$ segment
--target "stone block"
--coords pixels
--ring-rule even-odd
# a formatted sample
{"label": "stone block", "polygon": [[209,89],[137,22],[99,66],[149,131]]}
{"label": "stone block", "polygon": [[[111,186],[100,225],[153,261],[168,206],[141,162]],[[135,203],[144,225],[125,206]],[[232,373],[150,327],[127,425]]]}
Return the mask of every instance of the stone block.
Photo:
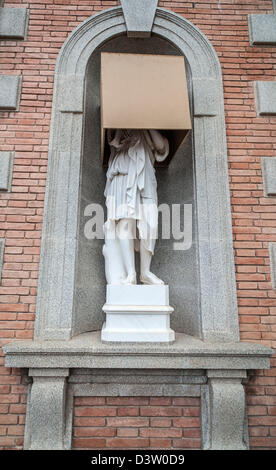
{"label": "stone block", "polygon": [[245,395],[242,382],[246,377],[246,372],[242,370],[231,371],[207,370],[209,392],[206,396],[207,413],[209,422],[205,428],[206,437],[203,440],[204,444],[203,448],[206,450],[246,450],[248,447],[244,437],[245,435]]}
{"label": "stone block", "polygon": [[276,81],[256,81],[255,84],[255,94],[257,113],[260,115],[276,115]]}
{"label": "stone block", "polygon": [[250,43],[253,45],[276,45],[276,15],[258,14],[253,14],[248,16],[248,22]]}
{"label": "stone block", "polygon": [[200,79],[193,79],[194,104],[194,116],[214,116],[218,114],[218,104],[219,100],[218,94],[219,86],[218,81],[214,79],[209,79],[204,78]]}
{"label": "stone block", "polygon": [[268,197],[271,196],[276,196],[276,157],[263,157],[262,160],[262,173],[263,181],[264,195]]}
{"label": "stone block", "polygon": [[136,0],[121,0],[121,3],[126,24],[128,36],[133,37],[145,37],[150,36],[155,14],[156,9],[158,2],[157,0],[139,0],[139,2]]}
{"label": "stone block", "polygon": [[129,371],[129,369],[182,370],[217,369],[229,370],[244,369],[270,369],[270,356],[275,352],[266,346],[248,342],[213,342],[203,341],[198,338],[179,333],[177,333],[175,342],[169,345],[165,343],[102,343],[101,338],[101,331],[79,334],[70,340],[22,341],[10,342],[3,347],[3,351],[6,357],[5,363],[6,367],[56,369],[60,368],[83,369],[101,369],[104,375],[103,369],[119,369]]}
{"label": "stone block", "polygon": [[22,77],[17,75],[0,75],[0,110],[18,110],[21,90]]}
{"label": "stone block", "polygon": [[0,238],[0,284],[1,282],[1,277],[3,264],[4,252],[5,244],[5,240],[4,238]]}
{"label": "stone block", "polygon": [[13,152],[0,152],[0,192],[5,191],[5,192],[10,191],[11,182],[12,176],[13,158],[14,156]]}
{"label": "stone block", "polygon": [[80,77],[76,76],[66,75],[60,74],[58,77],[60,85],[59,106],[60,111],[65,112],[81,113],[83,110],[83,82]]}
{"label": "stone block", "polygon": [[106,314],[106,322],[103,327],[101,335],[102,341],[123,342],[169,342],[174,341],[175,337],[174,331],[170,329],[170,315],[173,311],[173,308],[169,306],[169,288],[165,285],[107,285],[106,300],[103,310]]}
{"label": "stone block", "polygon": [[15,39],[25,39],[27,34],[28,23],[29,15],[29,10],[25,8],[8,8],[4,7],[6,8],[1,8],[0,13],[0,38]]}
{"label": "stone block", "polygon": [[270,262],[271,276],[272,288],[275,289],[276,289],[276,243],[271,243],[269,244]]}
{"label": "stone block", "polygon": [[53,369],[51,370],[29,369],[29,375],[33,376],[33,381],[30,396],[28,402],[28,421],[26,426],[25,445],[25,449],[32,450],[65,450],[65,412],[67,377],[69,373],[68,369]]}

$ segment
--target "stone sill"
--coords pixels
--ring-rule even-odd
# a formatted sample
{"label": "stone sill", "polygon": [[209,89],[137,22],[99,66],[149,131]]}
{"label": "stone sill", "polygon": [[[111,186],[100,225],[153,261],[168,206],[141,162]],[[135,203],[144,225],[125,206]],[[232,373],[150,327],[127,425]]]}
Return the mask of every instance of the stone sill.
{"label": "stone sill", "polygon": [[20,368],[71,368],[130,369],[226,369],[230,370],[245,369],[265,369],[270,367],[270,357],[275,351],[263,345],[247,342],[208,342],[180,333],[176,333],[176,340],[173,344],[149,343],[102,343],[100,337],[100,331],[81,334],[68,341],[24,341],[20,340],[7,344],[3,349],[6,356],[6,366]]}

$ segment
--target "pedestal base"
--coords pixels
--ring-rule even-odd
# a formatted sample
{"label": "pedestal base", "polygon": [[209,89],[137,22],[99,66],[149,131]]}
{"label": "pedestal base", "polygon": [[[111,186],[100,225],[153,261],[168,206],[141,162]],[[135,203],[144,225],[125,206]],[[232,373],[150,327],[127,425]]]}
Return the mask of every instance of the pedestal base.
{"label": "pedestal base", "polygon": [[129,285],[125,286],[119,285],[107,285],[106,303],[103,307],[103,310],[106,314],[106,321],[103,326],[101,333],[101,339],[105,342],[173,342],[175,339],[175,333],[170,327],[170,315],[173,311],[173,308],[169,306],[169,288],[165,285]]}

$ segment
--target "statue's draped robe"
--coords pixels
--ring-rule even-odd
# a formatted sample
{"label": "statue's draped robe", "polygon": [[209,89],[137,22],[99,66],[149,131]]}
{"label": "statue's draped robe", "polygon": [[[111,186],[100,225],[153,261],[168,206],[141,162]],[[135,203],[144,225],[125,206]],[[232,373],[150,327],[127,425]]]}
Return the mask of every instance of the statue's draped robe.
{"label": "statue's draped robe", "polygon": [[158,221],[157,200],[157,185],[154,166],[155,159],[163,161],[169,153],[169,147],[168,140],[159,134],[164,144],[162,153],[157,149],[148,130],[117,130],[113,136],[111,132],[108,133],[108,138],[111,149],[105,192],[107,211],[107,220],[105,225],[105,229],[110,232],[114,232],[116,220],[125,219],[135,219],[137,222],[137,227],[140,240],[153,255],[155,243],[157,236]]}

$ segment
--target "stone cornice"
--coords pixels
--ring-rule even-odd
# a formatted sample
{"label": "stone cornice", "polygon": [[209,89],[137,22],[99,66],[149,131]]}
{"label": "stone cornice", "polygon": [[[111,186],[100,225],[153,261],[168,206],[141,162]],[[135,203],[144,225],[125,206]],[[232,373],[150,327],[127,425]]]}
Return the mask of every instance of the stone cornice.
{"label": "stone cornice", "polygon": [[79,335],[68,341],[19,341],[8,344],[3,348],[6,356],[6,367],[56,368],[73,368],[142,369],[146,368],[163,369],[227,369],[231,370],[269,368],[269,359],[274,350],[260,344],[241,342],[231,342],[217,343],[204,341],[184,334],[177,334],[175,343],[169,345],[161,344],[143,343],[139,344],[135,343],[103,344],[100,339],[100,332],[93,332]]}

